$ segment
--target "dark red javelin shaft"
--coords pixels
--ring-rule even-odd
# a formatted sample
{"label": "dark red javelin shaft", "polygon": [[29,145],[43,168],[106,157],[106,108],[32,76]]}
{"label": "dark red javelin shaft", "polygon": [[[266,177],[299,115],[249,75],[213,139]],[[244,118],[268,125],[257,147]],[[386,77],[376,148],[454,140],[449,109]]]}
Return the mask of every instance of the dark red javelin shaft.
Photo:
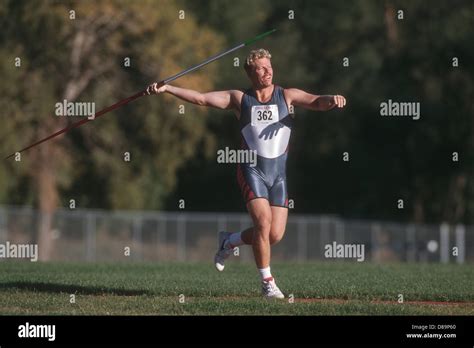
{"label": "dark red javelin shaft", "polygon": [[[20,153],[40,144],[57,136],[77,127],[81,126],[81,125],[93,120],[93,119],[85,118],[72,124],[67,127],[60,130],[51,135],[32,144],[16,152],[11,154],[4,159],[12,158],[16,153]],[[108,107],[96,113],[94,119],[103,115],[108,112],[113,110],[134,100],[142,96],[146,95],[146,91],[141,91]],[[163,81],[158,84],[163,85]]]}

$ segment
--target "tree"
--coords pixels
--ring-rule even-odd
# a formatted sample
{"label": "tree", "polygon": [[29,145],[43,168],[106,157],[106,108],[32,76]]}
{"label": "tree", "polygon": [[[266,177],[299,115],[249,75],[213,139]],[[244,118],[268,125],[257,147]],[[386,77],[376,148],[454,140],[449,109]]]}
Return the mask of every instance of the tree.
{"label": "tree", "polygon": [[[220,49],[221,39],[206,27],[198,28],[192,15],[180,20],[178,9],[173,3],[148,1],[133,4],[125,1],[105,2],[46,2],[36,3],[9,1],[1,4],[2,20],[2,81],[0,105],[8,115],[1,136],[3,147],[13,151],[48,135],[74,121],[67,117],[54,117],[54,106],[57,102],[94,101],[98,110],[145,87],[148,83],[170,75],[194,63],[202,60]],[[100,202],[102,208],[159,208],[166,193],[173,188],[175,172],[195,151],[195,144],[204,139],[213,140],[206,132],[203,112],[196,109],[197,117],[182,116],[177,112],[179,101],[169,98],[150,97],[121,109],[88,125],[76,129],[66,136],[45,143],[23,154],[20,162],[10,161],[0,177],[10,179],[2,193],[4,199],[20,191],[20,185],[25,183],[37,193],[29,197],[15,196],[15,203],[25,203],[29,200],[37,204],[40,212],[38,239],[41,260],[49,260],[52,246],[51,228],[56,207],[75,199],[78,205],[93,207],[95,202]],[[183,79],[187,85],[211,88],[213,82],[207,75],[215,68],[211,65]],[[21,67],[14,67],[14,57],[21,57]],[[132,156],[130,161],[123,160],[126,152]],[[126,58],[130,58],[130,67],[125,64]]]}

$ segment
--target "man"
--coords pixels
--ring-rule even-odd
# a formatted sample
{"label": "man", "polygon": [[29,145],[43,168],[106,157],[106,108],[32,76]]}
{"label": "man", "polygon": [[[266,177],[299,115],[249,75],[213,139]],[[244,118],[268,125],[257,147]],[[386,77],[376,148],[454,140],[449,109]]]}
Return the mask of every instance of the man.
{"label": "man", "polygon": [[237,90],[219,91],[204,93],[167,85],[158,88],[156,82],[147,88],[147,94],[169,93],[181,99],[194,104],[228,110],[233,110],[239,121],[242,138],[242,148],[257,153],[257,165],[252,167],[250,163],[239,164],[237,170],[237,178],[250,215],[253,221],[253,226],[240,233],[219,232],[219,248],[214,259],[217,271],[223,271],[225,260],[231,255],[234,248],[244,244],[252,245],[256,264],[262,280],[262,294],[268,298],[284,298],[283,294],[277,286],[270,270],[270,246],[279,242],[284,235],[288,213],[288,198],[286,180],[286,164],[288,148],[294,114],[292,110],[296,106],[316,111],[326,111],[335,107],[342,108],[346,105],[345,97],[337,95],[314,95],[295,88],[285,89],[272,83],[273,73],[270,54],[265,48],[251,51],[245,62],[244,67],[253,87],[245,91]]}

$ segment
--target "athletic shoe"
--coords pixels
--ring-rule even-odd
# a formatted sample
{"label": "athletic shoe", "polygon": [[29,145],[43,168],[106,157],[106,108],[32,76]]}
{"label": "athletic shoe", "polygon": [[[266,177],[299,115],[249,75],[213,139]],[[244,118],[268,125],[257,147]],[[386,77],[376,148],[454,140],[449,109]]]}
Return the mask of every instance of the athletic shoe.
{"label": "athletic shoe", "polygon": [[270,279],[262,281],[262,293],[265,298],[274,299],[272,298],[282,299],[286,297],[284,295],[277,286],[274,279],[270,277]]}
{"label": "athletic shoe", "polygon": [[224,264],[225,260],[226,259],[230,256],[233,251],[233,248],[225,248],[225,245],[229,238],[231,234],[230,232],[225,232],[221,231],[223,232],[219,232],[219,236],[218,240],[219,242],[218,246],[218,250],[214,258],[215,266],[218,271],[223,271],[225,266]]}

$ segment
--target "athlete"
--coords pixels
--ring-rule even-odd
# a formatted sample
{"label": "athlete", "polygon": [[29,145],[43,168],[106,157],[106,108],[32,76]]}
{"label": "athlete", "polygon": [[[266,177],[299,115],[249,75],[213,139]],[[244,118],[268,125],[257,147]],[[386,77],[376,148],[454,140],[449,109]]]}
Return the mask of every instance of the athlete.
{"label": "athlete", "polygon": [[169,85],[158,87],[156,82],[147,87],[147,94],[158,94],[166,92],[190,103],[226,110],[232,110],[239,121],[242,140],[242,149],[257,152],[257,164],[245,163],[237,165],[237,179],[249,213],[253,221],[253,227],[237,233],[219,232],[218,250],[214,258],[215,266],[219,272],[224,270],[224,262],[233,252],[234,248],[246,244],[252,246],[256,264],[261,277],[263,295],[267,298],[284,298],[271,273],[270,266],[271,245],[278,243],[284,235],[288,213],[288,197],[286,179],[286,162],[288,154],[288,147],[294,116],[293,110],[295,106],[317,111],[325,111],[344,107],[346,103],[345,97],[338,95],[315,95],[296,88],[283,88],[273,83],[273,71],[271,63],[271,55],[266,49],[258,49],[250,52],[245,62],[244,67],[252,87],[246,90],[237,90],[217,91],[205,93]]}

